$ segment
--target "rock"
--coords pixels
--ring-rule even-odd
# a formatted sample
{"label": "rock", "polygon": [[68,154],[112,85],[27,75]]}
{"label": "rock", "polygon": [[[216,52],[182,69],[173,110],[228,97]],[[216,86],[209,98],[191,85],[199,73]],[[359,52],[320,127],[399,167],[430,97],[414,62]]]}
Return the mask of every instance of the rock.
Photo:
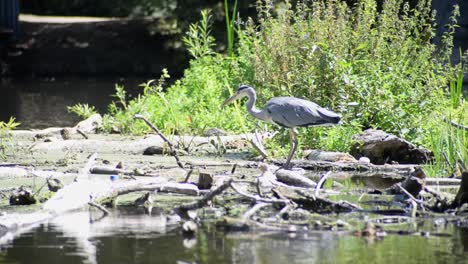
{"label": "rock", "polygon": [[161,146],[149,146],[144,150],[143,155],[158,155],[165,154],[165,151],[163,147]]}
{"label": "rock", "polygon": [[337,152],[331,152],[319,150],[309,150],[311,151],[307,151],[306,159],[311,160],[319,161],[338,162],[356,162],[357,160],[351,155],[347,153]]}
{"label": "rock", "polygon": [[60,130],[60,133],[63,140],[67,140],[71,139],[71,133],[72,133],[71,129],[67,128],[62,128],[64,129]]}
{"label": "rock", "polygon": [[351,155],[358,159],[361,157],[368,157],[373,164],[383,164],[395,162],[402,164],[419,164],[424,163],[432,159],[433,153],[426,149],[417,147],[413,144],[405,140],[380,130],[369,129],[360,134],[354,136],[355,143],[351,147]]}
{"label": "rock", "polygon": [[96,133],[99,128],[101,127],[102,123],[102,116],[99,114],[93,114],[88,118],[78,123],[74,128],[76,130],[78,129],[84,133]]}
{"label": "rock", "polygon": [[14,193],[10,196],[9,201],[10,205],[26,205],[35,204],[37,201],[33,193],[30,189],[22,187],[20,187],[18,191]]}
{"label": "rock", "polygon": [[360,157],[358,161],[360,163],[368,164],[370,163],[370,159],[367,157]]}
{"label": "rock", "polygon": [[49,191],[53,192],[57,192],[59,189],[63,188],[64,185],[63,184],[59,179],[55,178],[48,178],[47,181],[47,183]]}

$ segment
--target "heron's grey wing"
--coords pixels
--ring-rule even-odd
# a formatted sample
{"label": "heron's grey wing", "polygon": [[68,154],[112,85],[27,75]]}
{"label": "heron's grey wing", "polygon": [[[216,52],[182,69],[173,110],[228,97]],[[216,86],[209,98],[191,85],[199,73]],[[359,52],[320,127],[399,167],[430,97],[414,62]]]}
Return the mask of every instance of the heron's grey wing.
{"label": "heron's grey wing", "polygon": [[338,123],[340,116],[331,111],[321,107],[313,102],[293,97],[276,97],[267,102],[265,109],[271,117],[272,121],[280,126],[289,127],[295,127],[315,125],[330,123]]}

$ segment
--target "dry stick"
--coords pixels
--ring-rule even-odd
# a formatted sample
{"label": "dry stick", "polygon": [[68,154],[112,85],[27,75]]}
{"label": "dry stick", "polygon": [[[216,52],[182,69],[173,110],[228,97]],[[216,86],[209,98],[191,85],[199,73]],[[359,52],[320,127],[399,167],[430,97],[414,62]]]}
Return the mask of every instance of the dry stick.
{"label": "dry stick", "polygon": [[397,187],[399,187],[401,191],[405,193],[410,199],[420,205],[423,211],[424,211],[424,206],[425,206],[424,202],[417,199],[411,194],[403,187],[402,187],[400,183],[399,184],[398,182]]}
{"label": "dry stick", "polygon": [[290,203],[290,200],[279,199],[271,198],[273,199],[263,198],[262,197],[245,193],[237,188],[231,181],[230,186],[234,191],[242,196],[246,197],[255,201],[256,202],[271,203],[275,203],[286,204]]}
{"label": "dry stick", "polygon": [[87,205],[89,205],[98,209],[104,213],[104,215],[109,215],[110,213],[107,209],[103,207],[103,206],[91,201],[87,203],[89,204]]}
{"label": "dry stick", "polygon": [[82,130],[78,129],[75,130],[86,139],[90,139],[89,138]]}
{"label": "dry stick", "polygon": [[443,121],[448,123],[455,127],[463,130],[468,131],[468,127],[466,126],[464,126],[453,121],[448,120],[446,117],[443,117]]}
{"label": "dry stick", "polygon": [[138,114],[134,116],[136,119],[140,119],[142,120],[152,129],[167,143],[170,149],[171,154],[176,160],[177,165],[181,168],[184,169],[184,167],[180,161],[180,160],[175,150],[174,149],[173,144],[162,134],[160,130],[156,127],[145,117],[142,115]]}
{"label": "dry stick", "polygon": [[233,180],[229,179],[212,191],[208,193],[200,199],[196,201],[189,203],[180,205],[178,208],[180,210],[186,211],[201,208],[208,204],[208,202],[212,200],[215,196],[220,194],[228,188],[229,188]]}
{"label": "dry stick", "polygon": [[187,183],[190,177],[193,172],[193,169],[190,169],[187,173],[185,178],[183,182],[183,183]]}
{"label": "dry stick", "polygon": [[232,168],[231,170],[231,174],[234,174],[238,165],[239,164],[235,163]]}
{"label": "dry stick", "polygon": [[255,136],[256,142],[253,138],[249,140],[253,147],[262,155],[263,159],[267,159],[268,154],[266,152],[261,142],[258,137],[257,131],[255,131]]}
{"label": "dry stick", "polygon": [[331,176],[331,171],[329,171],[323,175],[320,179],[316,186],[315,191],[315,195],[316,197],[320,195],[319,194],[321,187],[325,181],[329,176],[330,174]]}

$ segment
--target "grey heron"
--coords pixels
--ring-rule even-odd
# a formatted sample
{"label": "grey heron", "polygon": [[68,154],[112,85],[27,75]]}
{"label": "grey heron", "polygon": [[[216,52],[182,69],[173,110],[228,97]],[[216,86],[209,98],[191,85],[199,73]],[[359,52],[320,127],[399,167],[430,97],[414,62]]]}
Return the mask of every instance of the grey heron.
{"label": "grey heron", "polygon": [[286,162],[282,168],[290,169],[290,161],[298,145],[297,136],[298,132],[296,128],[301,127],[332,124],[337,124],[341,121],[341,116],[334,112],[319,106],[315,103],[310,101],[294,97],[275,97],[269,100],[261,111],[255,107],[257,97],[254,88],[247,85],[240,85],[235,94],[226,100],[223,104],[224,106],[236,100],[244,97],[248,97],[248,101],[246,105],[247,111],[254,117],[263,121],[277,125],[285,128],[289,128],[290,132],[290,151]]}

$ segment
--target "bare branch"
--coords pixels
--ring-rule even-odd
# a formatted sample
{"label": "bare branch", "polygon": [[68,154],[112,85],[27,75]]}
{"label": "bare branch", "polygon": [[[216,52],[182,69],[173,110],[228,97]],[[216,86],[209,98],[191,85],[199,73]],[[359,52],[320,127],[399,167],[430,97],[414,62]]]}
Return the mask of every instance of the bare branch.
{"label": "bare branch", "polygon": [[231,184],[233,180],[229,179],[215,189],[205,195],[205,196],[198,200],[190,203],[180,205],[177,209],[184,211],[186,211],[201,208],[206,205],[216,196],[220,194],[228,188]]}
{"label": "bare branch", "polygon": [[445,117],[443,117],[443,121],[448,123],[457,128],[460,129],[467,131],[468,131],[468,127],[466,126],[464,126],[453,121],[449,120]]}
{"label": "bare branch", "polygon": [[87,205],[89,205],[98,209],[104,213],[104,215],[109,215],[110,213],[106,208],[101,205],[91,201],[87,203],[89,204]]}
{"label": "bare branch", "polygon": [[137,114],[137,115],[133,116],[136,118],[134,119],[140,119],[142,120],[152,129],[166,142],[170,150],[172,157],[173,155],[175,159],[177,164],[180,168],[184,168],[184,167],[180,161],[180,160],[175,150],[173,145],[170,141],[170,140],[165,137],[159,129],[150,122],[147,118],[142,115]]}

